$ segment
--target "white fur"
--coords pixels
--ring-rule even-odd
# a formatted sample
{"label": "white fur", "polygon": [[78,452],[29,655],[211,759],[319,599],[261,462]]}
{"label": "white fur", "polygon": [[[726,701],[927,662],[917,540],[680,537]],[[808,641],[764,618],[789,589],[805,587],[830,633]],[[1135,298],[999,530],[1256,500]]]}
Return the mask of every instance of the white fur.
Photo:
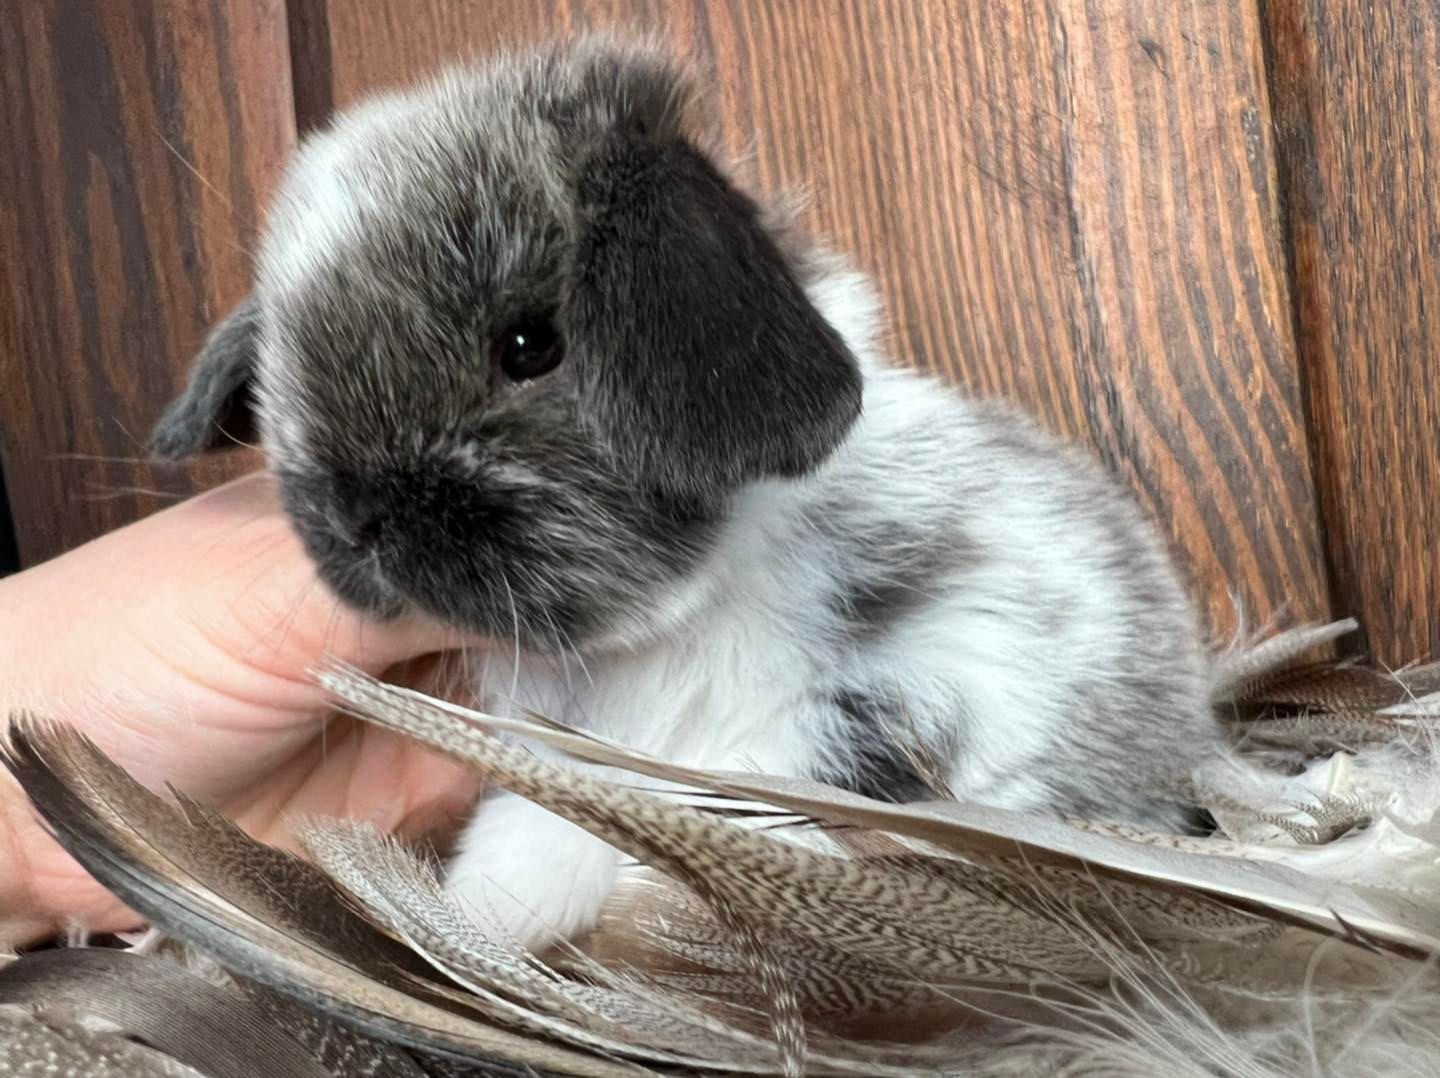
{"label": "white fur", "polygon": [[[1046,806],[1048,788],[1035,763],[1056,750],[1056,729],[1078,684],[1094,681],[1128,645],[1125,581],[1093,564],[1108,544],[1086,517],[1056,513],[1056,474],[1018,469],[986,445],[1001,420],[920,374],[884,365],[873,344],[876,302],[865,280],[853,274],[830,274],[811,287],[812,299],[860,357],[867,378],[863,416],[845,444],[821,470],[804,480],[755,483],[740,494],[715,552],[694,579],[639,624],[626,626],[582,656],[554,658],[518,654],[502,645],[485,657],[480,689],[488,708],[525,707],[681,764],[803,776],[845,737],[817,690],[853,675],[869,685],[893,683],[921,725],[920,737],[943,739],[958,721],[964,752],[950,764],[951,787],[970,798],[1021,809]],[[519,938],[532,945],[582,929],[594,918],[614,882],[618,855],[587,834],[506,793],[484,803],[466,832],[448,878],[451,889],[496,913]],[[861,649],[847,635],[831,600],[845,544],[825,543],[815,514],[858,493],[884,492],[867,511],[887,518],[924,519],[973,499],[964,519],[971,540],[990,552],[983,566],[956,565],[963,587],[939,573],[922,615],[905,620]],[[1034,621],[1051,604],[1062,604],[1068,613],[1051,632]],[[1090,464],[1077,460],[1078,490],[1089,493]]]}

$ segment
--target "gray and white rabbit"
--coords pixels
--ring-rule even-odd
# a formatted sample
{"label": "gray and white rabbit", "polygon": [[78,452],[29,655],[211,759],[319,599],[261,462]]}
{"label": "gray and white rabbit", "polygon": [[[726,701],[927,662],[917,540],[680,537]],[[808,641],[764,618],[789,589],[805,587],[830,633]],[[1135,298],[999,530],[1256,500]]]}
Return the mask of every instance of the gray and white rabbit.
{"label": "gray and white rabbit", "polygon": [[[877,302],[865,279],[786,233],[704,150],[690,76],[647,47],[594,40],[505,57],[366,102],[308,140],[287,173],[267,224],[254,292],[214,333],[153,441],[159,455],[177,457],[257,434],[282,485],[285,504],[322,577],[345,601],[385,616],[411,606],[496,642],[476,659],[477,689],[490,709],[529,708],[679,763],[813,777],[883,800],[926,799],[931,767],[956,796],[1013,808],[1174,828],[1183,812],[1164,795],[1217,740],[1198,621],[1161,539],[1127,496],[1090,461],[1005,408],[967,400],[927,376],[888,364],[876,342]],[[617,876],[618,854],[573,826],[503,791],[480,804],[449,870],[449,884],[533,945],[593,921]]]}

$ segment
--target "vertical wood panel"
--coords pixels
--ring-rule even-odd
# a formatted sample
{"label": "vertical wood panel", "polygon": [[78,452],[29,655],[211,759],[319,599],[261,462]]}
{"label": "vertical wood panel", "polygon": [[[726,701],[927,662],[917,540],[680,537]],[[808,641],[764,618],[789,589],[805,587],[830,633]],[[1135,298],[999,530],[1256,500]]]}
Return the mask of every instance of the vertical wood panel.
{"label": "vertical wood panel", "polygon": [[298,98],[342,107],[371,88],[412,78],[444,59],[595,25],[656,28],[714,68],[725,142],[734,153],[751,152],[748,170],[762,192],[809,186],[808,223],[877,275],[889,303],[897,351],[903,359],[942,371],[966,387],[1019,399],[1058,431],[1091,444],[1132,486],[1182,550],[1217,628],[1233,624],[1232,595],[1256,621],[1283,609],[1294,617],[1324,616],[1328,606],[1278,214],[1258,12],[1248,3],[1055,0],[1052,4],[842,1],[625,3],[618,0],[476,3],[441,0],[290,0],[307,29],[296,57]]}
{"label": "vertical wood panel", "polygon": [[0,37],[0,241],[5,252],[5,285],[0,307],[0,444],[22,558],[31,563],[153,509],[159,499],[146,490],[188,491],[239,465],[156,472],[138,462],[149,425],[179,384],[184,367],[208,326],[245,292],[248,276],[247,243],[294,135],[283,0],[136,0],[49,0],[6,5]]}
{"label": "vertical wood panel", "polygon": [[1313,0],[1271,0],[1265,6],[1277,127],[1294,265],[1297,318],[1328,548],[1338,609],[1362,617],[1373,652],[1394,663],[1440,654],[1440,196],[1440,8],[1411,0],[1359,7]]}

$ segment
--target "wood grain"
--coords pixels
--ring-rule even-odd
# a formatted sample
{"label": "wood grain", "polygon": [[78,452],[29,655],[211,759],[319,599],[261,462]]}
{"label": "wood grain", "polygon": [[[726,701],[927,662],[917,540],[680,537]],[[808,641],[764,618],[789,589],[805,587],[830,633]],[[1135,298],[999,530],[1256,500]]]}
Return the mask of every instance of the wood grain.
{"label": "wood grain", "polygon": [[165,498],[145,491],[187,492],[241,465],[157,472],[139,462],[148,427],[180,383],[183,370],[209,324],[242,295],[248,284],[247,254],[261,206],[294,139],[283,0],[155,0],[120,4],[97,0],[48,0],[7,6],[0,35],[0,243],[6,253],[4,291],[0,304],[0,447],[22,558],[29,564],[151,510]]}
{"label": "wood grain", "polygon": [[1281,164],[1294,266],[1297,324],[1337,608],[1362,618],[1374,653],[1393,663],[1440,655],[1440,303],[1440,18],[1434,4],[1405,0],[1360,8],[1314,0],[1271,0],[1265,6]]}
{"label": "wood grain", "polygon": [[1091,444],[1165,526],[1190,568],[1216,628],[1230,627],[1238,600],[1249,619],[1323,616],[1329,605],[1300,392],[1276,192],[1258,16],[1249,4],[1120,0],[994,3],[734,0],[724,3],[520,2],[467,4],[432,0],[291,0],[291,17],[309,29],[296,38],[297,100],[342,107],[373,87],[403,81],[467,52],[597,26],[654,28],[711,67],[726,147],[749,156],[748,174],[763,193],[809,187],[808,223],[876,275],[889,302],[896,349],[903,359],[932,368],[975,390],[1018,398],[1058,431]]}

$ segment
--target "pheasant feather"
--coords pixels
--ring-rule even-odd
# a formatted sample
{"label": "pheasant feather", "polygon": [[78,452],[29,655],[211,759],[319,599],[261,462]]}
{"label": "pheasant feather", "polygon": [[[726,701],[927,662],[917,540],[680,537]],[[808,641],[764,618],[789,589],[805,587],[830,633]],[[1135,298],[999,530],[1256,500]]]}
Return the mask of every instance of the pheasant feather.
{"label": "pheasant feather", "polygon": [[[76,732],[30,719],[14,724],[5,758],[56,835],[106,885],[194,954],[220,963],[200,990],[186,988],[195,975],[168,957],[79,950],[25,955],[0,973],[0,1020],[21,1031],[0,1047],[0,1070],[46,1048],[77,1014],[106,1029],[66,1046],[98,1067],[135,1038],[149,1046],[125,1074],[232,1074],[235,1048],[215,1045],[217,1001],[233,1000],[235,1023],[281,1015],[242,1040],[257,1074],[617,1074],[1154,1074],[1432,1073],[1440,1057],[1440,981],[1432,958],[1440,947],[1440,790],[1433,753],[1437,667],[1389,673],[1305,657],[1345,627],[1296,630],[1224,659],[1215,680],[1216,707],[1233,729],[1236,751],[1195,771],[1191,795],[1217,822],[1214,836],[1157,835],[1091,822],[1047,819],[946,800],[896,806],[795,779],[680,768],[540,718],[495,718],[334,667],[320,676],[347,711],[423,741],[616,846],[632,860],[594,931],[541,957],[524,952],[487,914],[444,888],[430,859],[359,822],[310,820],[299,829],[314,864],[265,848],[183,795],[167,800],[143,790]],[[109,984],[134,983],[125,1009],[85,982],[101,969]],[[516,740],[545,744],[552,754],[541,760]]]}

